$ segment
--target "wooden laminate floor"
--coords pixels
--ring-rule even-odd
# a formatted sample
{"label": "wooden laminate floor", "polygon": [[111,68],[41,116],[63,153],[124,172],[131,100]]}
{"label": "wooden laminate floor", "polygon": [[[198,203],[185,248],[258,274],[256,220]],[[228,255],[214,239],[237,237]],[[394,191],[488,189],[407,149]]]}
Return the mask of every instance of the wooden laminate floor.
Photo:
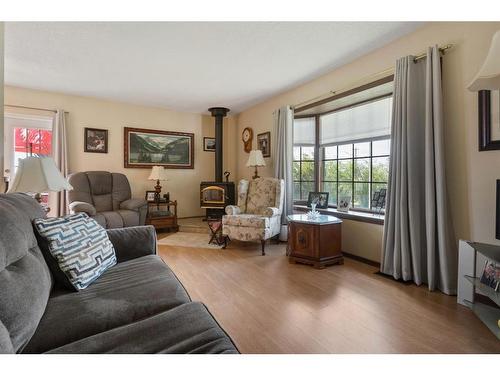
{"label": "wooden laminate floor", "polygon": [[260,256],[260,245],[239,243],[234,241],[225,250],[182,247],[160,246],[159,253],[180,279],[193,299],[205,303],[221,325],[233,339],[242,353],[500,353],[500,342],[467,308],[457,304],[455,298],[437,292],[431,293],[424,287],[402,284],[375,274],[376,268],[347,258],[344,265],[318,270],[309,266],[289,264],[284,254],[284,245],[268,245],[266,257]]}

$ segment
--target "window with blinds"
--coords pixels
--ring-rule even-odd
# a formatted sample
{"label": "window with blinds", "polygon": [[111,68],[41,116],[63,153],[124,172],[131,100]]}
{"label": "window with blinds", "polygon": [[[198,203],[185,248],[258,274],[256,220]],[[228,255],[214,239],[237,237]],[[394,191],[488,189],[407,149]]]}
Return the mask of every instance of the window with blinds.
{"label": "window with blinds", "polygon": [[358,142],[380,138],[388,137],[390,134],[392,103],[392,97],[388,97],[378,100],[340,110],[320,116],[320,146],[337,144]]}
{"label": "window with blinds", "polygon": [[[350,200],[352,210],[373,211],[371,204],[374,193],[387,188],[390,152],[390,140],[392,109],[392,96],[390,91],[372,99],[366,97],[369,93],[360,91],[360,95],[365,95],[364,100],[345,105],[339,103],[338,107],[327,112],[311,114],[294,120],[294,152],[293,171],[294,189],[293,194],[295,202],[302,204],[307,200],[309,192],[320,191],[329,193],[329,206],[336,207],[341,199]],[[316,142],[316,130],[319,134]]]}

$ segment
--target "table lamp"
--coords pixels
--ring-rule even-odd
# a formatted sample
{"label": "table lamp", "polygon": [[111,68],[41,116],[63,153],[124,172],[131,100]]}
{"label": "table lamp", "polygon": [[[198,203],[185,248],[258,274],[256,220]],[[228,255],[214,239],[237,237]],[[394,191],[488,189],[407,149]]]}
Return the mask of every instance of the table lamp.
{"label": "table lamp", "polygon": [[18,168],[12,183],[7,193],[18,192],[31,193],[35,193],[34,197],[40,204],[42,200],[41,193],[50,191],[55,192],[59,192],[65,190],[72,190],[73,188],[64,177],[56,166],[54,160],[50,157],[37,157],[31,156],[24,159],[20,159]]}
{"label": "table lamp", "polygon": [[494,35],[486,58],[482,66],[472,82],[471,83],[468,88],[470,91],[489,90],[498,90],[500,87],[500,31],[497,31]]}
{"label": "table lamp", "polygon": [[151,180],[156,180],[155,193],[155,201],[158,202],[160,201],[160,197],[161,189],[160,180],[167,181],[166,174],[164,167],[158,166],[153,166],[152,169],[151,173],[148,179]]}
{"label": "table lamp", "polygon": [[255,167],[255,173],[253,177],[253,179],[259,178],[258,173],[257,167],[262,166],[266,166],[261,150],[252,150],[250,153],[248,160],[246,164],[247,167]]}

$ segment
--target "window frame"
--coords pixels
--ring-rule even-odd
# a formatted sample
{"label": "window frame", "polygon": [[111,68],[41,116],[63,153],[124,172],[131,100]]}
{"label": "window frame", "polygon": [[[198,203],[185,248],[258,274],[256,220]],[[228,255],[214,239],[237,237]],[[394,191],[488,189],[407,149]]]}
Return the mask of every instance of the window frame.
{"label": "window frame", "polygon": [[[320,173],[321,173],[318,186],[318,191],[326,191],[322,189],[323,183],[336,183],[336,202],[327,204],[329,208],[337,208],[339,196],[339,183],[351,184],[351,196],[352,200],[350,210],[371,213],[378,213],[380,212],[372,207],[373,184],[383,184],[388,185],[388,181],[373,181],[373,158],[389,158],[390,163],[390,149],[389,154],[373,155],[373,142],[384,140],[390,140],[390,136],[384,136],[382,137],[377,137],[369,138],[348,142],[333,143],[320,146]],[[359,207],[354,207],[355,193],[355,187],[356,183],[361,184],[369,184],[369,208]],[[369,176],[369,181],[357,181],[355,178],[355,161],[360,159],[369,159],[370,163]],[[324,180],[324,165],[325,161],[337,161],[336,176],[336,180]],[[351,180],[339,180],[339,161],[346,161],[352,161],[351,170]],[[355,156],[354,149],[354,145],[360,143],[366,143],[369,142],[369,152],[368,156]],[[339,157],[338,147],[343,145],[352,145],[352,157]],[[337,147],[336,158],[325,158],[325,147]]]}

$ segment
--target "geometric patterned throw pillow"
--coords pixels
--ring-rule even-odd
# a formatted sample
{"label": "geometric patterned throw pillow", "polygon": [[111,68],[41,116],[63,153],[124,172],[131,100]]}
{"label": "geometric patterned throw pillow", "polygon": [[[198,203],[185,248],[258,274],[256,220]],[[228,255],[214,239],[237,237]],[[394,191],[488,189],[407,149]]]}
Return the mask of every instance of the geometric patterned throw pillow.
{"label": "geometric patterned throw pillow", "polygon": [[100,276],[104,271],[116,264],[117,260],[113,246],[109,239],[105,229],[85,213],[80,213],[54,218],[34,219],[33,223],[39,234],[47,243],[47,248],[50,255],[57,263],[58,267],[76,291],[84,289]]}

